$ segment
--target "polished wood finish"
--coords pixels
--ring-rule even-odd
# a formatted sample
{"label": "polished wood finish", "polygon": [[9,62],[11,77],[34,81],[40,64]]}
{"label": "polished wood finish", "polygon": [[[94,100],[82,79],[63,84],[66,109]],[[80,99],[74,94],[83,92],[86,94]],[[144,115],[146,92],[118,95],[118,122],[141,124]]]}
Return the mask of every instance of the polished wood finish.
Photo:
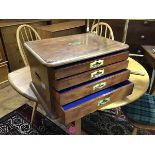
{"label": "polished wood finish", "polygon": [[128,45],[102,37],[89,33],[84,33],[86,34],[81,34],[69,36],[55,38],[40,40],[42,41],[33,41],[25,43],[26,48],[39,60],[39,62],[49,67],[51,67],[62,66],[62,65],[87,59],[111,53],[118,51],[127,49]]}
{"label": "polished wood finish", "polygon": [[[79,74],[71,76],[71,77],[64,78],[59,80],[54,80],[52,81],[53,85],[54,88],[59,91],[63,89],[65,89],[69,87],[71,87],[90,80],[97,78],[91,77],[93,73],[102,71],[104,72],[101,76],[106,75],[111,73],[114,72],[127,68],[128,64],[128,61],[120,61],[122,62],[114,63],[114,64],[99,68],[95,70],[93,70]],[[101,77],[99,76],[97,76],[97,77]]]}
{"label": "polished wood finish", "polygon": [[0,84],[1,84],[7,81],[8,77],[8,68],[6,63],[4,62],[5,63],[0,63]]}
{"label": "polished wood finish", "polygon": [[76,63],[61,67],[55,68],[53,72],[53,78],[55,79],[59,79],[69,76],[84,72],[91,70],[92,70],[91,65],[93,63],[96,61],[103,61],[103,64],[93,68],[99,68],[99,67],[108,65],[114,63],[125,60],[129,57],[128,56],[129,52],[127,51],[123,51],[125,52],[121,52],[114,55],[100,56],[102,57],[93,58],[93,59],[81,62],[81,61]]}
{"label": "polished wood finish", "polygon": [[[91,103],[95,100],[95,104],[91,107],[89,103],[84,104],[76,107],[72,109],[77,109],[76,114],[78,110],[85,111],[80,113],[75,117],[71,110],[71,109],[64,112],[62,112],[62,106],[56,102],[53,91],[56,87],[61,90],[73,86],[80,84],[87,81],[93,80],[104,75],[112,73],[126,68],[128,64],[127,58],[129,53],[127,51],[128,45],[98,36],[90,33],[81,34],[63,37],[39,40],[25,43],[25,47],[29,50],[26,52],[27,56],[30,66],[33,85],[36,90],[39,97],[47,107],[47,109],[54,113],[54,112],[67,124],[71,122],[79,119],[85,115],[100,108],[97,106],[97,102],[102,99],[101,96],[89,102]],[[113,55],[117,54],[116,58],[114,55],[113,60],[109,64],[105,66],[98,66],[89,70],[86,70],[77,74],[73,73],[70,75],[65,74],[65,78],[62,74],[61,78],[55,79],[54,75],[55,71],[61,69],[65,68],[69,66],[76,65],[81,63],[85,63],[90,65],[90,60],[98,60],[98,58],[105,56]],[[120,99],[125,96],[130,94],[132,92],[133,84],[129,84],[128,86],[118,89],[116,94],[115,91],[106,95],[112,95],[112,102],[113,98]],[[83,110],[77,108],[79,107],[83,108],[83,105],[86,105]],[[124,51],[123,57],[121,54],[117,55],[120,51],[122,54]],[[124,77],[119,79],[122,80],[127,78]],[[118,91],[123,92],[118,95]],[[114,59],[117,58],[117,63]],[[129,76],[129,73],[125,75]],[[94,67],[94,63],[92,66]]]}
{"label": "polished wood finish", "polygon": [[[131,94],[133,89],[133,85],[131,82],[131,84],[121,87],[115,90],[110,93],[108,93],[93,99],[80,105],[75,107],[68,110],[63,110],[63,108],[59,105],[56,104],[56,110],[60,117],[61,117],[65,124],[67,124],[73,121],[81,118],[89,113],[93,112],[100,108],[110,104],[115,101],[120,100],[127,96]],[[101,99],[109,98],[107,97],[109,97],[110,97],[110,101],[104,105],[100,106],[99,108],[98,103]]]}
{"label": "polished wood finish", "polygon": [[[72,90],[61,93],[62,92],[58,93],[60,92],[57,92],[54,88],[52,92],[54,94],[55,102],[57,102],[57,104],[64,105],[71,102],[86,96],[92,94],[101,90],[107,88],[124,81],[128,79],[130,74],[130,71],[128,70],[126,70],[122,72],[111,76],[109,76],[106,78],[96,81],[93,82],[88,84],[83,85],[77,88],[73,89]],[[99,84],[101,84],[102,83],[106,84],[102,87],[96,88],[94,89],[95,86]]]}

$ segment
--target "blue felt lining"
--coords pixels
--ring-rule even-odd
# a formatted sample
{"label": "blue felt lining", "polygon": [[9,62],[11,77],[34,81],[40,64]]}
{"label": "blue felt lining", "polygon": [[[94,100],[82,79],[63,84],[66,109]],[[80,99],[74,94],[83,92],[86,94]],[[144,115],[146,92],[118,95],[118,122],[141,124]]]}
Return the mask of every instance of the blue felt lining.
{"label": "blue felt lining", "polygon": [[122,73],[123,72],[128,70],[126,69],[121,70],[116,72],[114,72],[110,74],[108,74],[104,76],[91,80],[87,82],[82,83],[78,85],[76,85],[72,87],[67,88],[59,91],[59,93],[64,93],[71,90],[78,88],[84,85],[86,85],[92,83],[96,81],[96,82],[102,79],[104,79],[108,77],[112,76],[116,74]]}
{"label": "blue felt lining", "polygon": [[119,88],[120,87],[130,84],[131,82],[127,80],[127,81],[122,82],[118,84],[108,88],[100,91],[96,93],[92,94],[78,100],[72,102],[68,104],[63,106],[63,109],[66,110],[67,110],[79,105],[92,99],[98,97],[102,95],[110,92],[114,90]]}

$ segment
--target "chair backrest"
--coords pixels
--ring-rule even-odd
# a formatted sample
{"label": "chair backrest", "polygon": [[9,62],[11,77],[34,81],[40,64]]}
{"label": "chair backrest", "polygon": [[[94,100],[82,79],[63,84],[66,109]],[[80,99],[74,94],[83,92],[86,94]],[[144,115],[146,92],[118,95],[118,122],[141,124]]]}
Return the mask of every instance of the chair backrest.
{"label": "chair backrest", "polygon": [[114,37],[112,29],[107,23],[101,22],[100,22],[96,23],[96,24],[92,26],[91,31],[91,32],[104,37],[107,38],[114,40]]}
{"label": "chair backrest", "polygon": [[26,66],[28,65],[28,61],[25,53],[24,43],[28,41],[39,40],[41,40],[41,38],[34,28],[29,25],[25,24],[24,24],[22,25],[21,25],[17,28],[16,35],[17,42],[19,50],[25,65]]}

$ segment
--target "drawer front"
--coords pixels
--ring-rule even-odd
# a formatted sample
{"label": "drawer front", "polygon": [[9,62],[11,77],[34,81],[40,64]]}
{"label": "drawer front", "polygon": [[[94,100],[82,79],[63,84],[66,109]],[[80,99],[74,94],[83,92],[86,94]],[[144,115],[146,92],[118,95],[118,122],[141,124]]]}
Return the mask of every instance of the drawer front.
{"label": "drawer front", "polygon": [[0,62],[2,62],[3,58],[2,59],[1,47],[0,49]]}
{"label": "drawer front", "polygon": [[5,63],[1,64],[0,65],[0,84],[7,80],[8,78],[8,69],[7,64],[3,64]]}
{"label": "drawer front", "polygon": [[0,39],[0,63],[6,61],[4,53],[4,51],[1,38]]}
{"label": "drawer front", "polygon": [[129,79],[130,71],[128,70],[124,70],[122,71],[118,71],[117,73],[113,74],[113,73],[109,75],[103,77],[97,80],[94,80],[85,84],[75,87],[58,92],[55,90],[53,90],[53,93],[55,97],[55,102],[56,100],[57,104],[64,105],[68,103],[72,102],[88,95],[92,94],[101,90],[107,88],[124,81]]}
{"label": "drawer front", "polygon": [[24,63],[21,56],[18,48],[18,45],[15,43],[10,44],[12,43],[8,44],[5,44],[6,52],[7,50],[7,55],[11,71],[16,70],[20,68],[24,67]]}
{"label": "drawer front", "polygon": [[[22,25],[21,23],[20,25],[10,26],[4,27],[1,29],[2,35],[4,42],[5,43],[16,43],[16,33],[18,26]],[[30,25],[34,27],[40,25],[44,25],[47,23],[45,22],[38,22],[34,23],[30,23],[32,24],[27,23]],[[24,25],[24,22],[23,23]]]}
{"label": "drawer front", "polygon": [[81,118],[88,114],[97,110],[111,103],[124,98],[125,97],[131,94],[133,89],[133,83],[129,82],[130,81],[126,81],[122,83],[121,83],[106,89],[88,96],[84,98],[71,103],[61,107],[62,106],[56,105],[56,110],[59,116],[61,117],[65,124],[67,124],[71,122]]}
{"label": "drawer front", "polygon": [[92,60],[88,60],[87,62],[81,62],[71,65],[64,67],[59,68],[54,70],[54,79],[59,79],[69,76],[77,74],[91,70],[97,68],[108,65],[114,63],[125,60],[129,57],[128,56],[129,52],[127,51],[123,52],[120,52],[116,54],[110,54],[106,56],[99,57]]}
{"label": "drawer front", "polygon": [[128,28],[127,41],[125,41],[129,44],[144,45],[154,45],[154,41],[153,41],[155,37],[155,31],[154,26],[155,28],[155,20],[131,20],[130,19]]}
{"label": "drawer front", "polygon": [[128,64],[128,60],[120,62],[110,65],[94,70],[83,73],[77,75],[62,79],[58,80],[53,80],[53,85],[56,90],[60,91],[60,90],[68,88],[78,84],[83,83],[87,81],[95,79],[114,72],[127,68]]}

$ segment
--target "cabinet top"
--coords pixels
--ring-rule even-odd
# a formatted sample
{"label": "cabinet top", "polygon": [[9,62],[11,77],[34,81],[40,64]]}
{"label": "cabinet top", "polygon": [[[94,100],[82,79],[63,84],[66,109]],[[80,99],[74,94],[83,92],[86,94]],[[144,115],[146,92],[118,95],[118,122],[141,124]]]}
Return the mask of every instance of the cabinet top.
{"label": "cabinet top", "polygon": [[128,49],[129,45],[115,41],[90,33],[85,33],[83,34],[79,34],[54,38],[40,40],[32,41],[27,42],[24,44],[28,51],[32,53],[40,62],[46,66],[50,67],[54,67],[63,65],[91,58],[111,53],[116,52],[122,50]]}

